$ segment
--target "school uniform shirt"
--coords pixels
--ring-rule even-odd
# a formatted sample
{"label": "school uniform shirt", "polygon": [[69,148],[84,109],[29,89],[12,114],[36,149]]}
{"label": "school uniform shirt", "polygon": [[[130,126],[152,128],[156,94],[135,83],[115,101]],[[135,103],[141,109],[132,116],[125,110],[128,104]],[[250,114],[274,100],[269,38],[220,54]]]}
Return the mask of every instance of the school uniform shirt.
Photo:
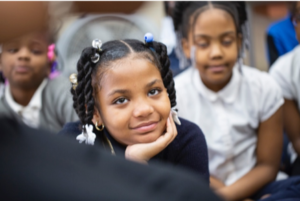
{"label": "school uniform shirt", "polygon": [[[275,80],[279,85],[282,91],[283,96],[285,99],[292,100],[296,101],[298,105],[298,109],[300,112],[300,45],[299,45],[290,52],[278,58],[277,60],[272,66],[270,70],[270,74]],[[291,155],[291,162],[293,163],[297,156],[297,155],[293,148],[291,144],[289,144],[289,151]]]}
{"label": "school uniform shirt", "polygon": [[191,67],[187,70],[175,78],[175,86],[177,95],[177,105],[179,112],[179,116],[187,119],[197,124],[202,130],[206,139],[208,148],[209,164],[209,168],[210,174],[228,185],[232,184],[251,170],[256,165],[256,156],[255,152],[257,140],[257,135],[256,131],[260,123],[271,117],[279,108],[283,104],[283,100],[280,89],[273,79],[266,73],[250,67],[243,65],[241,69],[242,73],[238,70],[238,65],[235,65],[232,76],[230,81],[223,89],[216,93],[210,90],[202,83],[198,70]]}
{"label": "school uniform shirt", "polygon": [[48,80],[44,79],[43,81],[35,92],[28,105],[24,107],[16,102],[14,100],[11,93],[10,86],[8,83],[6,87],[8,89],[6,90],[5,91],[5,97],[10,108],[16,113],[20,115],[20,117],[25,124],[31,127],[36,128],[38,127],[39,123],[39,114],[42,106],[41,97],[42,92],[46,85]]}
{"label": "school uniform shirt", "polygon": [[11,94],[9,85],[6,85],[4,95],[0,99],[0,116],[4,116],[16,119],[20,123],[24,123],[29,126],[35,128],[44,128],[48,129],[53,132],[57,133],[61,129],[65,123],[72,121],[78,120],[78,116],[73,108],[73,102],[70,91],[71,84],[66,80],[68,79],[60,76],[54,79],[45,79],[40,85],[34,94],[28,105],[24,107],[15,102]]}
{"label": "school uniform shirt", "polygon": [[[203,134],[201,130],[198,126],[191,122],[180,118],[181,125],[176,125],[177,131],[178,133],[174,140],[162,151],[158,154],[149,160],[149,164],[154,163],[160,162],[162,161],[171,165],[187,169],[198,174],[200,176],[209,184],[208,158],[206,141]],[[58,134],[68,136],[75,140],[78,135],[82,133],[80,124],[79,120],[78,122],[72,122],[65,125],[63,129]],[[104,131],[104,135],[109,139],[116,154],[116,156],[120,157],[125,158],[125,154],[126,146],[119,143],[110,135],[109,131],[105,127]],[[109,148],[104,146],[103,132],[98,132],[94,126],[93,132],[97,135],[94,146]]]}

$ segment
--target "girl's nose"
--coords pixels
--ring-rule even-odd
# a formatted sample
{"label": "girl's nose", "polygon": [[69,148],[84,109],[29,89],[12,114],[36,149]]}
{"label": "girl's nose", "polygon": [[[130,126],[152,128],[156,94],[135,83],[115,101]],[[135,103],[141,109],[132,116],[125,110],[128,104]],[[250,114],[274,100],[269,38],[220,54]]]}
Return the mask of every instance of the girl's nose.
{"label": "girl's nose", "polygon": [[24,47],[23,47],[19,49],[18,54],[18,59],[23,60],[23,59],[28,60],[30,57],[30,50],[28,48]]}
{"label": "girl's nose", "polygon": [[210,53],[210,57],[211,59],[220,58],[223,56],[223,53],[221,48],[219,44],[212,44],[211,50]]}
{"label": "girl's nose", "polygon": [[147,101],[143,100],[138,101],[134,106],[133,115],[133,116],[137,118],[140,117],[146,117],[153,113],[154,109],[152,105]]}

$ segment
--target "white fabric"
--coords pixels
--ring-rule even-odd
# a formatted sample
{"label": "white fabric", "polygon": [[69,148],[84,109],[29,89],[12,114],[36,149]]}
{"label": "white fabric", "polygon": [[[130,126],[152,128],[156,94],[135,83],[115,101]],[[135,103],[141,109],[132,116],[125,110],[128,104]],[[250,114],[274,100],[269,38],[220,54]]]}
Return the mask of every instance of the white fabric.
{"label": "white fabric", "polygon": [[96,134],[94,133],[93,132],[93,126],[91,125],[86,124],[85,126],[86,132],[82,132],[81,134],[76,137],[76,138],[79,142],[80,143],[85,142],[87,144],[94,145],[94,142],[96,138]]}
{"label": "white fabric", "polygon": [[[285,99],[292,100],[296,101],[298,105],[298,109],[300,112],[300,45],[298,45],[291,51],[286,54],[283,55],[277,59],[275,63],[271,66],[270,70],[270,74],[275,80],[279,85],[281,88],[283,96]],[[291,156],[291,162],[293,163],[297,156],[297,154],[293,148],[291,144],[290,144],[288,149],[289,153]]]}
{"label": "white fabric", "polygon": [[48,81],[49,80],[45,79],[43,81],[38,88],[31,99],[28,105],[24,107],[16,102],[14,100],[11,93],[9,84],[7,84],[5,91],[5,97],[7,101],[7,102],[13,111],[20,115],[24,123],[31,127],[37,128],[39,125],[39,119],[40,111],[42,107],[42,92],[46,85]]}
{"label": "white fabric", "polygon": [[187,119],[197,124],[202,130],[206,138],[208,149],[210,174],[223,182],[228,186],[243,176],[252,169],[256,162],[256,158],[255,151],[257,139],[257,135],[256,131],[260,123],[266,120],[273,115],[278,108],[283,104],[283,100],[280,89],[272,78],[268,74],[246,66],[242,66],[242,75],[236,65],[233,70],[233,74],[231,80],[223,89],[216,93],[208,89],[202,82],[196,69],[191,67],[179,75],[175,79],[175,85],[177,96],[177,106],[179,110],[179,116]]}
{"label": "white fabric", "polygon": [[175,32],[172,18],[168,16],[167,16],[163,18],[161,28],[160,39],[159,41],[163,43],[167,46],[167,50],[169,56],[176,45],[176,36]]}

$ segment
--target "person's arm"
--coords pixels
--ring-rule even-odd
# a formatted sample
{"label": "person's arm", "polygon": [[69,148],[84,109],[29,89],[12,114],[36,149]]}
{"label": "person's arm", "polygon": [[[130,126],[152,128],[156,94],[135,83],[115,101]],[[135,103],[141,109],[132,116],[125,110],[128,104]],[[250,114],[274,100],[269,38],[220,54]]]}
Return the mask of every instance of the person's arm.
{"label": "person's arm", "polygon": [[227,200],[238,200],[245,199],[252,195],[268,183],[275,179],[279,169],[281,152],[282,152],[282,143],[283,139],[282,132],[282,105],[270,118],[260,123],[258,130],[258,136],[256,154],[257,158],[257,162],[254,168],[249,172],[241,178],[231,185],[222,188],[216,191]]}
{"label": "person's arm", "polygon": [[209,180],[210,178],[210,187],[215,190],[217,190],[226,186],[225,185],[223,182],[212,176],[210,176]]}
{"label": "person's arm", "polygon": [[297,154],[300,155],[300,115],[295,101],[286,99],[283,107],[284,127],[290,140]]}

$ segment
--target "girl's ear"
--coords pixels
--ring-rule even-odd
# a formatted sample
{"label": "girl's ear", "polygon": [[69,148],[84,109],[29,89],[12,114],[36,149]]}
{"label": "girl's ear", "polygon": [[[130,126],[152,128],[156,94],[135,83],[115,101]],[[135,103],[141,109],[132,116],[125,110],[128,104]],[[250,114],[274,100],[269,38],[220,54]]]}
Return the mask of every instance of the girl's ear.
{"label": "girl's ear", "polygon": [[191,56],[189,43],[187,39],[183,38],[181,41],[183,51],[186,58],[190,59],[190,55]]}
{"label": "girl's ear", "polygon": [[100,126],[102,123],[103,125],[103,122],[99,112],[96,106],[94,108],[94,112],[92,121],[95,126],[97,122],[98,126]]}

